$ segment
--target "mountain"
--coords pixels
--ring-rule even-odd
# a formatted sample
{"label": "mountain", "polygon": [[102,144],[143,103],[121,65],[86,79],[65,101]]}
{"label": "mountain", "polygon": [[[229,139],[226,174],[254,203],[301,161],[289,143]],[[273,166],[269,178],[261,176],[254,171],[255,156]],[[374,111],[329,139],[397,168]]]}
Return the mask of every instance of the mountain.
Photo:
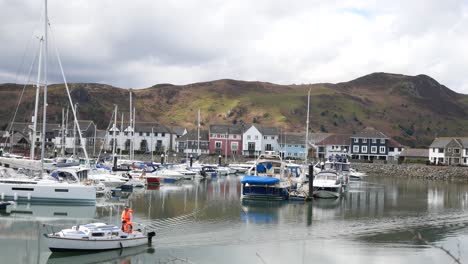
{"label": "mountain", "polygon": [[[191,128],[196,126],[197,109],[201,109],[202,122],[204,125],[218,123],[260,123],[264,125],[279,126],[285,131],[304,131],[307,108],[307,91],[311,89],[311,103],[310,124],[311,130],[316,132],[355,133],[368,126],[375,127],[403,144],[411,146],[428,146],[435,136],[467,136],[468,120],[464,120],[468,112],[468,96],[454,92],[426,75],[409,76],[397,74],[381,73],[373,73],[348,82],[329,84],[280,85],[264,82],[249,82],[226,79],[185,85],[160,84],[144,89],[132,90],[135,98],[137,121],[154,122]],[[103,130],[109,123],[115,103],[128,120],[129,108],[129,90],[96,83],[75,83],[70,85],[73,101],[78,104],[79,119],[93,119]],[[4,128],[11,119],[23,87],[17,84],[0,84],[0,103],[4,111],[0,111],[0,123]],[[61,109],[69,104],[63,84],[49,85],[48,108],[48,119],[52,122],[61,122]],[[35,88],[27,85],[17,116],[16,121],[29,121],[33,112]],[[122,118],[119,112],[118,121]]]}

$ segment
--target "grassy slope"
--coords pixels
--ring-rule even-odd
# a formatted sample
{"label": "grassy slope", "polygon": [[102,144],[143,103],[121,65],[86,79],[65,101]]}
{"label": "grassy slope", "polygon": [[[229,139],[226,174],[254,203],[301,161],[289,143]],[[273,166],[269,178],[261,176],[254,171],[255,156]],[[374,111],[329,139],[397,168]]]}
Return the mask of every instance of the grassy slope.
{"label": "grassy slope", "polygon": [[[468,96],[455,93],[426,76],[418,76],[414,77],[379,73],[366,76],[350,82],[337,84],[292,85],[287,86],[268,83],[221,80],[182,86],[166,85],[158,85],[147,89],[135,90],[137,121],[156,121],[164,124],[195,127],[198,107],[201,111],[203,124],[218,123],[250,123],[254,120],[265,125],[280,126],[289,131],[304,131],[306,115],[307,93],[311,88],[311,101],[310,126],[313,131],[324,131],[340,133],[354,133],[368,126],[373,126],[409,145],[428,145],[435,135],[467,135],[468,122],[465,117],[468,106]],[[122,89],[100,84],[72,84],[72,98],[79,103],[79,114],[81,119],[93,119],[103,129],[108,123],[115,103],[128,119],[128,90]],[[0,113],[0,122],[5,125],[11,118],[21,87],[16,85],[5,84],[0,86],[0,102],[3,109]],[[49,120],[60,122],[61,107],[67,107],[68,102],[62,85],[53,85],[49,91]],[[22,121],[29,120],[33,110],[34,88],[29,87],[23,99],[17,120]],[[121,113],[117,118],[120,122]]]}

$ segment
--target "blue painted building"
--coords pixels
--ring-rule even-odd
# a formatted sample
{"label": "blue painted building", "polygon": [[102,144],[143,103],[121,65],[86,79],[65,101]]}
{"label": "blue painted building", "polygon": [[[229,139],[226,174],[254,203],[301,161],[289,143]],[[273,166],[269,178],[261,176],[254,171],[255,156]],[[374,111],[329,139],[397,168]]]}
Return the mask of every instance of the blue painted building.
{"label": "blue painted building", "polygon": [[305,141],[305,134],[288,133],[280,135],[278,143],[279,145],[279,150],[283,159],[299,159],[303,160],[306,152]]}

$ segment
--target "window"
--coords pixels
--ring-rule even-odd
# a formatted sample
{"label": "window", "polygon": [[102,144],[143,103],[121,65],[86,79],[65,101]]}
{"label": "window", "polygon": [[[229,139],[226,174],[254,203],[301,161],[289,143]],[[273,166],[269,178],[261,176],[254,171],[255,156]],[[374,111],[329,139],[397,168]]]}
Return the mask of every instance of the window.
{"label": "window", "polygon": [[294,153],[294,156],[297,157],[297,153]]}
{"label": "window", "polygon": [[465,155],[468,155],[468,149],[465,149]]}
{"label": "window", "polygon": [[255,135],[255,139],[258,140],[258,135]]}
{"label": "window", "polygon": [[139,136],[143,136],[143,132],[139,132]]}
{"label": "window", "polygon": [[266,146],[265,150],[268,151],[272,151],[273,149],[272,145],[270,144],[266,144]]}
{"label": "window", "polygon": [[124,135],[127,136],[128,136],[128,132],[124,132]]}
{"label": "window", "polygon": [[375,143],[373,144],[377,143],[377,139],[373,138],[375,139],[372,139],[372,143]]}
{"label": "window", "polygon": [[361,149],[362,154],[363,153],[367,153],[368,149],[367,151],[367,146],[362,146]]}
{"label": "window", "polygon": [[459,154],[460,153],[460,149],[456,148],[454,148],[454,152],[455,154]]}
{"label": "window", "polygon": [[453,149],[449,148],[448,147],[447,152],[452,152],[452,150]]}
{"label": "window", "polygon": [[444,148],[439,148],[439,153],[444,153]]}
{"label": "window", "polygon": [[249,135],[247,135],[247,139],[250,140],[251,138],[251,136]]}
{"label": "window", "polygon": [[439,163],[444,163],[444,158],[439,158]]}
{"label": "window", "polygon": [[385,153],[386,151],[386,147],[384,146],[380,146],[379,152],[381,153]]}
{"label": "window", "polygon": [[292,145],[288,145],[288,147],[292,147]]}
{"label": "window", "polygon": [[380,143],[382,144],[385,144],[385,139],[380,139]]}
{"label": "window", "polygon": [[271,139],[274,140],[275,138],[275,136],[271,136]]}
{"label": "window", "polygon": [[222,142],[220,141],[216,141],[215,143],[215,147],[216,149],[220,149],[222,146]]}
{"label": "window", "polygon": [[358,138],[354,138],[354,143],[358,143]]}
{"label": "window", "polygon": [[158,136],[158,132],[154,132],[154,136],[158,137],[156,136]]}
{"label": "window", "polygon": [[237,137],[237,135],[233,135],[233,138],[236,139]]}
{"label": "window", "polygon": [[238,149],[238,142],[231,142],[231,150],[233,151],[237,151]]}
{"label": "window", "polygon": [[362,141],[363,143],[367,143],[367,139],[363,139]]}
{"label": "window", "polygon": [[165,133],[163,131],[162,136],[163,137],[165,137]]}
{"label": "window", "polygon": [[150,136],[150,132],[146,132],[146,136]]}
{"label": "window", "polygon": [[265,141],[267,138],[267,136],[264,136]]}
{"label": "window", "polygon": [[393,147],[389,147],[389,151],[392,152],[394,151],[394,148]]}
{"label": "window", "polygon": [[371,146],[371,153],[377,153],[377,146]]}
{"label": "window", "polygon": [[359,153],[359,146],[353,146],[353,153]]}
{"label": "window", "polygon": [[453,163],[455,164],[459,164],[460,162],[459,158],[453,158]]}

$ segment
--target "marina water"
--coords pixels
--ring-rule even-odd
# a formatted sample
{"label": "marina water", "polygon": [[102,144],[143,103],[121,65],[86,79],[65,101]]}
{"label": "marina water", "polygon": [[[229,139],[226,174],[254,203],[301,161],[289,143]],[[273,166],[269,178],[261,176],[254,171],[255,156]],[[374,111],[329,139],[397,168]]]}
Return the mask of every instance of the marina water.
{"label": "marina water", "polygon": [[[465,249],[468,245],[468,184],[372,177],[360,182],[353,182],[349,192],[339,200],[317,199],[310,202],[296,202],[240,201],[240,176],[232,175],[215,179],[188,181],[181,184],[165,185],[148,190],[136,190],[126,198],[104,198],[99,200],[96,206],[70,206],[47,204],[19,204],[12,206],[6,211],[0,211],[0,245],[1,263],[313,263],[453,263],[448,254],[430,245],[442,246],[461,259],[461,263],[468,263],[468,253]],[[125,204],[129,204],[134,209],[134,222],[140,222],[155,230],[157,234],[152,246],[89,254],[52,254],[43,242],[42,234],[74,225],[97,221],[120,225],[120,215]],[[431,245],[413,240],[418,231]]]}

